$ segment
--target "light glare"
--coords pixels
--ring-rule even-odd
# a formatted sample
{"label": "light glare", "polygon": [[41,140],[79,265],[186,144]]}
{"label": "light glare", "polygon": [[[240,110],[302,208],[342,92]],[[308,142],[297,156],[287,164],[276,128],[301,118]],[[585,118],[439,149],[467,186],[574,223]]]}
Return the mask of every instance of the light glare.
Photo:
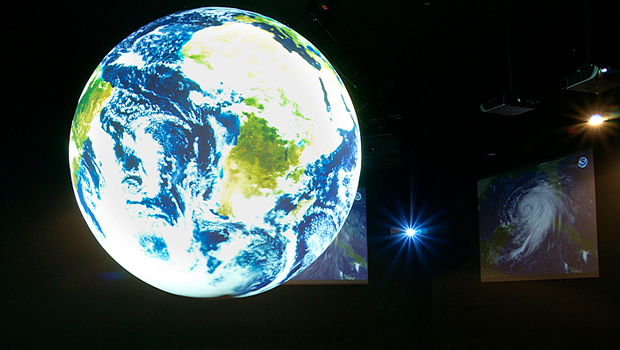
{"label": "light glare", "polygon": [[604,118],[599,114],[594,114],[590,117],[589,124],[594,125],[599,125],[603,123],[604,122]]}

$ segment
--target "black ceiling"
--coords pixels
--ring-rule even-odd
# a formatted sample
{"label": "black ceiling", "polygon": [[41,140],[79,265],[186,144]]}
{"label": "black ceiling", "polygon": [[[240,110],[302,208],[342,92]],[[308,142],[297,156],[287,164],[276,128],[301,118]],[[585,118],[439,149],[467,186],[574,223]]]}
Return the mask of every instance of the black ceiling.
{"label": "black ceiling", "polygon": [[[498,0],[476,1],[409,1],[331,0],[258,1],[252,0],[200,2],[196,1],[118,1],[92,2],[14,1],[5,6],[2,17],[4,60],[12,92],[8,96],[16,113],[25,115],[24,105],[38,113],[54,117],[54,129],[67,130],[77,98],[89,74],[111,48],[140,26],[174,11],[203,6],[225,6],[242,8],[265,14],[289,25],[313,42],[327,55],[346,81],[357,108],[363,135],[392,134],[400,140],[401,157],[409,164],[414,157],[473,157],[480,169],[478,176],[498,169],[488,165],[487,152],[492,149],[497,154],[492,162],[507,157],[505,166],[510,166],[512,156],[536,151],[539,138],[575,122],[567,113],[594,97],[560,90],[560,80],[588,61],[618,68],[618,2],[587,2],[582,0],[528,1]],[[509,91],[512,83],[515,93],[525,93],[540,102],[536,111],[514,117],[505,117],[480,113],[480,103]],[[618,96],[617,89],[605,95]]]}

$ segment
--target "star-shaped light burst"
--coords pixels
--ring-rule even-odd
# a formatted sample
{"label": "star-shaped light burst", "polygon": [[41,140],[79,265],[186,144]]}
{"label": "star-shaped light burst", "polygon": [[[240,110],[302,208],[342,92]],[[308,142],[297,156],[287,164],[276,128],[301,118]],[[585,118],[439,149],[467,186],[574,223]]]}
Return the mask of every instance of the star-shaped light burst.
{"label": "star-shaped light burst", "polygon": [[411,276],[413,265],[417,262],[428,275],[431,271],[429,261],[431,257],[438,257],[442,255],[440,248],[446,246],[454,246],[454,243],[439,236],[448,225],[439,219],[448,211],[448,205],[439,210],[433,210],[429,209],[430,202],[429,198],[416,205],[416,189],[412,175],[409,202],[409,211],[406,215],[403,203],[393,195],[392,200],[396,210],[390,210],[385,206],[380,204],[376,207],[388,218],[387,222],[379,222],[378,224],[388,229],[389,234],[372,238],[373,243],[381,245],[377,252],[383,254],[395,248],[397,249],[396,253],[391,262],[385,277],[389,279],[401,262],[401,256],[405,258],[405,276],[406,280]]}

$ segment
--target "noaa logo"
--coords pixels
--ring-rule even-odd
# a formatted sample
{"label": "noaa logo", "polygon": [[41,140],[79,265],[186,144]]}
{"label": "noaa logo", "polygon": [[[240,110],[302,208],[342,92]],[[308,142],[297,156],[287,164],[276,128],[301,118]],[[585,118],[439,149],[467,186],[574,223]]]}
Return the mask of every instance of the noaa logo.
{"label": "noaa logo", "polygon": [[587,157],[584,156],[580,158],[578,162],[578,166],[581,168],[585,168],[587,166],[588,162],[588,161]]}
{"label": "noaa logo", "polygon": [[355,201],[360,201],[362,198],[362,194],[359,192],[357,192],[355,196]]}

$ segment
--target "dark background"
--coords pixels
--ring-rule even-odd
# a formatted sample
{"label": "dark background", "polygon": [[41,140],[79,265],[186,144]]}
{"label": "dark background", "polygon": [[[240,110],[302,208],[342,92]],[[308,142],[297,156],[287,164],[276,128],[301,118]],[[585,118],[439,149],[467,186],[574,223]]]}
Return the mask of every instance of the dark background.
{"label": "dark background", "polygon": [[[617,119],[596,132],[583,126],[589,111],[599,108],[618,113],[619,87],[598,95],[560,90],[560,79],[588,62],[619,68],[619,1],[547,1],[453,0],[406,1],[330,0],[325,11],[312,0],[276,1],[69,1],[12,1],[1,6],[2,113],[1,252],[1,346],[16,348],[314,349],[318,348],[521,349],[620,349],[620,133]],[[149,286],[125,272],[100,247],[84,223],[72,193],[68,162],[69,128],[81,89],[101,59],[119,42],[142,25],[175,11],[210,5],[237,7],[262,13],[284,23],[301,33],[326,54],[345,80],[357,109],[363,138],[364,160],[360,184],[368,190],[369,285],[283,286],[253,297],[230,300],[194,299],[170,295]],[[594,147],[600,271],[600,278],[521,282],[481,283],[479,278],[476,179],[514,167],[547,159],[588,147]],[[411,209],[419,222],[425,222],[434,239],[418,250],[388,234],[400,209],[408,217]],[[480,103],[508,91],[538,99],[537,109],[514,117],[480,112]]]}

